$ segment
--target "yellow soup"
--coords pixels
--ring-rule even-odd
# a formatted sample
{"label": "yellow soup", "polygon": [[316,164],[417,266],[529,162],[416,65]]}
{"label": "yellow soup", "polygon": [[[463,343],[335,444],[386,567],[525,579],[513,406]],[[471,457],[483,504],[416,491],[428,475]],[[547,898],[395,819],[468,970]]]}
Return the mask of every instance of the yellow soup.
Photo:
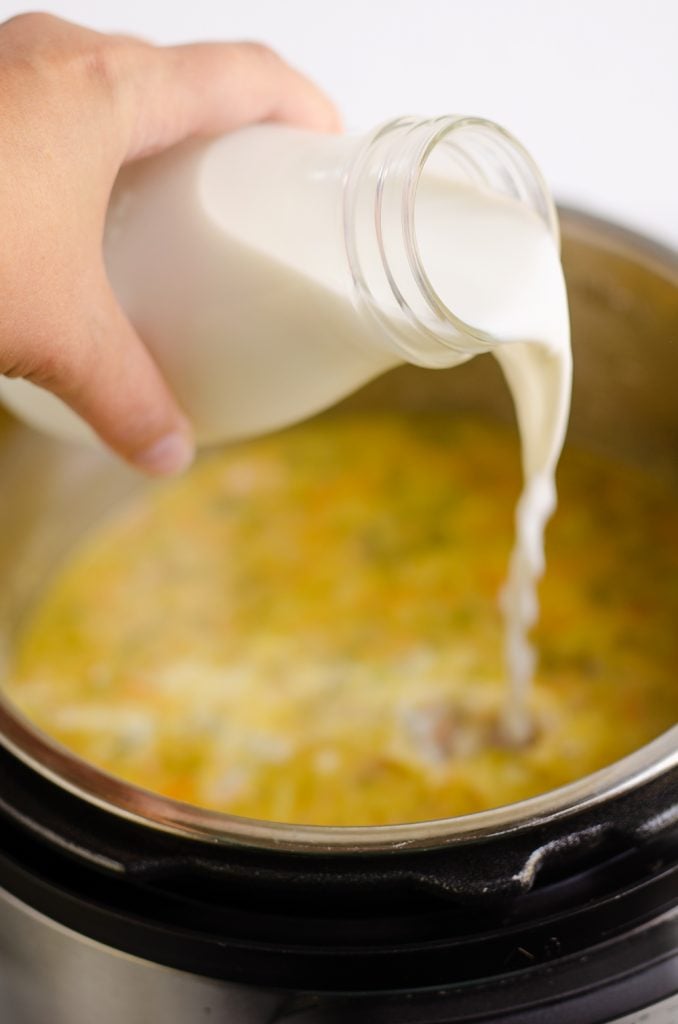
{"label": "yellow soup", "polygon": [[506,745],[498,722],[506,698],[496,597],[506,567],[520,474],[515,432],[480,420],[423,415],[344,415],[326,418],[208,457],[183,480],[159,486],[87,539],[61,568],[24,626],[9,687],[12,698],[42,729],[89,761],[126,780],[194,804],[264,819],[323,824],[377,824],[462,814],[525,798],[575,779],[627,754],[675,723],[678,713],[675,667],[678,662],[678,494],[666,483],[624,466],[568,449],[559,470],[560,506],[547,536],[548,569],[542,588],[542,618],[535,637],[542,658],[532,697],[533,737],[517,751]]}

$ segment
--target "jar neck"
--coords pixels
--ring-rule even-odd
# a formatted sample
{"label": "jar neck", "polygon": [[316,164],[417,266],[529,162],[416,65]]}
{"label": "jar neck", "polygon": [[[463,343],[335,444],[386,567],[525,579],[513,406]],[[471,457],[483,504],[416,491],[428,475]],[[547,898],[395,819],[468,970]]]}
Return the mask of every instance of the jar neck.
{"label": "jar neck", "polygon": [[495,197],[517,201],[538,215],[559,246],[559,231],[555,206],[537,165],[520,143],[496,123],[478,118],[452,115],[429,119],[406,117],[391,121],[376,131],[357,152],[346,173],[344,192],[344,241],[358,304],[378,325],[384,340],[408,361],[427,366],[448,366],[487,350],[500,340],[460,318],[433,287],[418,245],[414,214],[423,174],[434,166],[436,179],[475,186]]}

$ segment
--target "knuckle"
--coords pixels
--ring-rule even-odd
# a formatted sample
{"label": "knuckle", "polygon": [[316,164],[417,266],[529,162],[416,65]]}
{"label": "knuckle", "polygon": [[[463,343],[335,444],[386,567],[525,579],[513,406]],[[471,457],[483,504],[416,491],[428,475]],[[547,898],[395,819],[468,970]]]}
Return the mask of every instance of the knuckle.
{"label": "knuckle", "polygon": [[153,48],[147,42],[129,37],[98,36],[91,40],[87,48],[81,55],[79,65],[79,74],[84,80],[86,93],[98,97],[99,101],[104,103],[109,112],[123,117],[128,110],[130,97],[135,92],[130,87],[138,77],[138,70]]}
{"label": "knuckle", "polygon": [[24,32],[29,35],[36,34],[41,34],[49,30],[59,19],[50,13],[43,11],[30,11],[16,14],[5,22],[3,27],[22,32]]}
{"label": "knuckle", "polygon": [[95,97],[117,95],[120,83],[141,51],[149,48],[149,44],[135,37],[107,35],[69,23],[51,14],[39,11],[19,14],[2,26],[3,31],[10,30],[6,46],[7,66],[31,73],[40,81],[42,87],[69,95],[77,93],[85,104]]}
{"label": "knuckle", "polygon": [[108,93],[115,93],[118,86],[120,75],[120,65],[119,56],[113,47],[105,41],[93,45],[83,52],[80,59],[80,68],[86,80],[88,86],[94,85]]}
{"label": "knuckle", "polygon": [[245,40],[235,44],[244,56],[251,57],[261,62],[272,64],[279,64],[282,60],[276,51],[266,44],[255,40]]}
{"label": "knuckle", "polygon": [[121,36],[99,36],[91,45],[88,51],[84,56],[86,66],[93,76],[98,78],[108,85],[117,85],[121,78],[138,61],[139,57],[152,50],[151,45],[142,40],[131,37]]}

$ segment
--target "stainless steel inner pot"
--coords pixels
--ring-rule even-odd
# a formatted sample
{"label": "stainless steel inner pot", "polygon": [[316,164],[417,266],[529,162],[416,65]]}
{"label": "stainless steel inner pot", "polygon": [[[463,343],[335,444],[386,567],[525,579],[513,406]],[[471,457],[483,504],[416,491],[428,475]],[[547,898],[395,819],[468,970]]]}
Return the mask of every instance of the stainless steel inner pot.
{"label": "stainless steel inner pot", "polygon": [[[678,259],[675,254],[602,221],[571,211],[562,211],[563,253],[571,305],[575,359],[575,385],[569,439],[603,453],[642,463],[646,469],[678,474],[678,405],[675,388],[678,377]],[[510,806],[460,818],[394,826],[344,828],[297,826],[246,820],[181,804],[108,777],[49,741],[0,699],[0,740],[27,764],[77,795],[117,815],[143,822],[151,828],[225,842],[302,851],[353,852],[439,846],[478,836],[497,835],[593,805],[658,776],[678,763],[678,726],[618,763],[561,789]],[[11,645],[12,632],[28,602],[69,547],[115,505],[146,485],[136,476],[107,456],[50,441],[0,412],[0,672]],[[391,409],[469,409],[512,419],[509,395],[493,357],[485,356],[446,372],[403,367],[370,384],[344,403],[344,407]]]}

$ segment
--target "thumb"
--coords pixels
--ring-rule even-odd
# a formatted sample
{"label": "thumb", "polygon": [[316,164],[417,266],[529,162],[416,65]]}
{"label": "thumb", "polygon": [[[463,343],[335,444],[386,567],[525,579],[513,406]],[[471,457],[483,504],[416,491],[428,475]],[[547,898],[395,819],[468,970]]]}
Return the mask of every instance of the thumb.
{"label": "thumb", "polygon": [[41,355],[36,358],[33,371],[24,374],[28,380],[47,389],[65,402],[88,423],[106,444],[135,467],[153,475],[171,475],[182,471],[193,461],[194,449],[189,422],[179,407],[148,350],[141,341],[121,309],[108,283],[105,279],[101,284],[97,298],[85,315],[78,318],[78,327],[61,338],[50,339],[50,346],[40,346]]}

